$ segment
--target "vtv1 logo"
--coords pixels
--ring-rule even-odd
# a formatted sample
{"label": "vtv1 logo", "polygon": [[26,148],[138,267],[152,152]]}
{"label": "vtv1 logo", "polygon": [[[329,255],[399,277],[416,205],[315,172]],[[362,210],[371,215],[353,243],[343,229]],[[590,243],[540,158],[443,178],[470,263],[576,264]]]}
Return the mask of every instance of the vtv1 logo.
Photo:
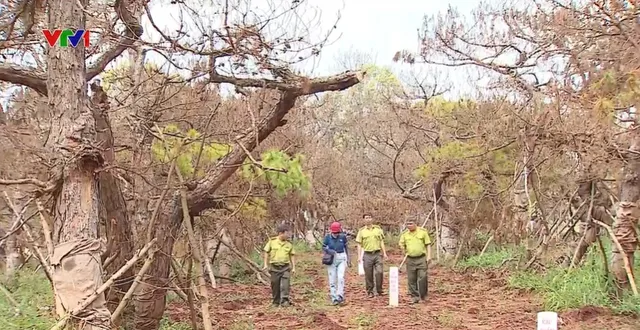
{"label": "vtv1 logo", "polygon": [[70,29],[58,29],[52,30],[46,29],[41,31],[42,32],[49,46],[54,47],[57,43],[61,48],[66,48],[70,45],[75,48],[79,45],[81,39],[82,39],[85,47],[90,47],[90,31],[86,30],[79,29],[74,31]]}

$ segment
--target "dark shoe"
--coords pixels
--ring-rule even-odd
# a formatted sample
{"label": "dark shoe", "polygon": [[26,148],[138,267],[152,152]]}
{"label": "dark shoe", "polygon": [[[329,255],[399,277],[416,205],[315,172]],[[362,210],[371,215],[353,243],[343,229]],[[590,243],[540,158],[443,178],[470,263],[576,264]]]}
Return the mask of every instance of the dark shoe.
{"label": "dark shoe", "polygon": [[333,300],[332,303],[333,306],[336,306],[340,304],[340,301],[338,300]]}
{"label": "dark shoe", "polygon": [[367,293],[367,295],[368,298],[373,298],[374,296],[375,295],[371,292]]}

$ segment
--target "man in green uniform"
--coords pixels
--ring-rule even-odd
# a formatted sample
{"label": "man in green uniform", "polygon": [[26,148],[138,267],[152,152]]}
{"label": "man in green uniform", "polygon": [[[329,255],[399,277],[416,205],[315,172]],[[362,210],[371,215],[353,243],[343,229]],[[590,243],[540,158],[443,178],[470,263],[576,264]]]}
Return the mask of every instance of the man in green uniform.
{"label": "man in green uniform", "polygon": [[407,230],[401,236],[399,242],[400,247],[406,256],[406,268],[408,283],[408,288],[409,292],[412,297],[412,303],[414,304],[426,299],[428,288],[427,266],[431,259],[431,240],[427,230],[416,226],[415,222],[411,221],[407,223]]}
{"label": "man in green uniform", "polygon": [[290,281],[291,273],[295,273],[295,252],[292,244],[289,240],[290,232],[288,226],[282,225],[277,228],[278,236],[270,239],[266,244],[263,251],[263,269],[269,269],[270,275],[273,303],[274,306],[288,306],[291,304],[289,296],[290,290]]}
{"label": "man in green uniform", "polygon": [[379,226],[373,225],[372,216],[364,213],[363,217],[365,225],[358,232],[356,239],[358,246],[358,250],[359,262],[363,263],[365,274],[366,289],[368,297],[374,297],[374,278],[375,280],[375,293],[379,296],[383,294],[382,284],[383,282],[383,258],[386,259],[387,255],[384,243],[384,232]]}

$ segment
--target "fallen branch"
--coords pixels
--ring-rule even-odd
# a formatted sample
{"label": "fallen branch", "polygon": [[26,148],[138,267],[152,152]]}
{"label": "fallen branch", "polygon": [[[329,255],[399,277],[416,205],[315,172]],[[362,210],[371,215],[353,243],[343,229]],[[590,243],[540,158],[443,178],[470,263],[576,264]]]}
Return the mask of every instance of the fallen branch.
{"label": "fallen branch", "polygon": [[28,217],[24,218],[24,213],[27,209],[26,207],[19,211],[15,209],[15,205],[13,204],[5,191],[3,192],[8,205],[14,215],[15,219],[10,228],[8,233],[7,233],[2,237],[0,237],[0,246],[1,248],[6,239],[7,239],[18,231],[31,219],[35,216],[35,213]]}
{"label": "fallen branch", "polygon": [[[208,257],[203,255],[203,259],[205,268],[208,274],[211,284],[212,288],[217,288],[217,285],[212,266],[209,258]],[[199,249],[204,250],[203,247],[203,239],[201,234],[198,235],[199,241]]]}
{"label": "fallen branch", "polygon": [[129,289],[126,293],[113,313],[111,317],[112,323],[118,325],[119,319],[127,304],[133,295],[138,285],[140,284],[143,277],[151,266],[154,259],[155,254],[156,250],[151,250],[147,255],[145,262],[142,267],[139,271],[134,280],[134,281]]}
{"label": "fallen branch", "polygon": [[36,204],[40,217],[47,250],[49,256],[53,255],[54,250],[54,246],[52,238],[52,230],[50,224],[52,223],[50,218],[47,213],[42,204],[39,200],[36,200]]}
{"label": "fallen branch", "polygon": [[172,281],[170,285],[171,285],[171,290],[175,292],[184,302],[186,302],[188,301],[188,297],[187,296],[183,291],[175,282],[176,281]]}
{"label": "fallen branch", "polygon": [[80,304],[60,319],[50,330],[62,330],[66,325],[69,319],[73,316],[75,316],[80,313],[92,303],[99,295],[103,293],[120,277],[126,272],[143,256],[147,253],[152,246],[157,242],[155,238],[142,248],[138,253],[116,272],[101,286],[92,295],[87,298]]}
{"label": "fallen branch", "polygon": [[18,303],[13,297],[8,289],[6,289],[0,282],[0,290],[7,298],[10,303],[15,306],[16,312],[17,313],[19,313],[20,312]]}
{"label": "fallen branch", "polygon": [[149,222],[147,230],[146,237],[147,241],[151,241],[154,235],[155,225],[156,220],[163,202],[171,186],[171,182],[172,176],[177,158],[172,161],[172,162],[168,172],[167,178],[166,185],[161,194],[153,210],[151,217],[149,218]]}
{"label": "fallen branch", "polygon": [[189,249],[189,255],[187,261],[187,272],[185,278],[184,284],[186,289],[187,295],[188,300],[187,301],[189,307],[191,324],[191,329],[198,329],[198,320],[197,316],[201,311],[199,313],[195,306],[195,301],[198,297],[197,290],[194,286],[194,282],[190,280],[193,278],[193,258],[191,257],[192,251],[191,245],[188,245]]}
{"label": "fallen branch", "polygon": [[27,242],[28,247],[36,257],[43,268],[44,273],[52,284],[53,282],[53,271],[51,267],[47,261],[47,259],[38,246],[37,246],[31,242],[35,242],[35,239],[28,225],[25,224],[23,227],[24,228],[24,232],[28,239]]}
{"label": "fallen branch", "polygon": [[608,282],[610,273],[609,274],[608,262],[606,252],[601,238],[599,234],[597,237],[598,246],[602,254],[603,261],[603,265],[605,272],[605,277],[606,281],[604,282]]}
{"label": "fallen branch", "polygon": [[30,252],[29,254],[22,264],[18,267],[18,271],[21,271],[28,263],[34,256],[34,254],[29,251]]}
{"label": "fallen branch", "polygon": [[[574,267],[582,260],[577,260],[578,258],[582,259],[583,254],[578,255],[583,248],[582,246],[587,237],[588,234],[590,234],[590,229],[592,221],[592,215],[594,202],[595,188],[595,183],[592,182],[591,185],[590,200],[589,207],[587,213],[587,222],[586,220],[587,225],[584,229],[584,232],[578,244],[574,253],[571,261],[570,268]],[[588,241],[586,249],[592,243]]]}
{"label": "fallen branch", "polygon": [[633,274],[630,262],[625,252],[610,226],[602,222],[597,220],[593,220],[593,222],[605,228],[611,237],[619,252],[622,256],[626,273],[632,289],[634,296],[638,296],[639,295],[635,280]]}
{"label": "fallen branch", "polygon": [[433,205],[434,215],[435,224],[436,238],[435,242],[436,248],[436,260],[440,261],[441,234],[440,232],[441,228],[440,227],[441,223],[439,222],[437,206],[439,200],[436,195],[435,189],[432,189],[434,201]]}
{"label": "fallen branch", "polygon": [[[201,309],[202,311],[204,330],[213,330],[212,324],[209,311],[209,296],[203,273],[203,260],[201,247],[195,233],[189,212],[186,187],[181,187],[180,192],[183,216],[183,221],[187,230],[188,239],[192,249],[192,254],[198,265],[196,269],[196,274],[199,286],[199,292],[201,300]],[[186,184],[179,170],[176,165],[175,171],[177,177],[182,185]]]}
{"label": "fallen branch", "polygon": [[[222,244],[226,246],[232,252],[237,256],[243,260],[256,274],[261,274],[266,276],[270,275],[265,271],[264,271],[255,263],[251,260],[245,256],[234,247],[229,244],[223,240],[221,239]],[[269,284],[269,283],[260,277],[258,277],[259,281],[265,285]]]}
{"label": "fallen branch", "polygon": [[494,239],[494,235],[491,235],[485,244],[479,255],[481,258],[486,251],[489,245],[493,240]]}
{"label": "fallen branch", "polygon": [[50,185],[48,183],[32,178],[24,178],[22,179],[0,179],[0,185],[22,185],[27,184],[34,185],[41,188],[46,188]]}
{"label": "fallen branch", "polygon": [[185,302],[188,302],[189,296],[182,288],[186,288],[186,284],[191,277],[190,274],[185,273],[180,264],[173,256],[171,262],[171,267],[178,283],[174,283],[175,287],[181,290]]}
{"label": "fallen branch", "polygon": [[18,211],[18,210],[6,191],[3,191],[4,197],[9,207],[12,211],[16,219],[13,225],[17,226],[19,222],[20,226],[14,229],[22,228],[28,239],[26,243],[34,256],[38,259],[44,270],[46,275],[52,284],[52,276],[53,272],[49,264],[47,263],[47,259],[40,249],[32,242],[36,242],[36,241],[30,230],[26,220],[24,221],[19,221],[22,219],[23,215],[27,208],[27,205],[29,205],[33,199],[32,197],[25,205],[22,210]]}
{"label": "fallen branch", "polygon": [[[588,201],[589,200],[584,200],[579,206],[576,210],[576,212],[572,215],[570,219],[567,220],[567,225],[558,231],[558,235],[562,234],[562,240],[566,239],[566,238],[574,229],[577,223],[580,222],[580,217],[582,216],[583,210],[582,211],[583,206],[585,206]],[[553,235],[556,233],[552,231],[549,235]],[[555,227],[560,229],[560,226]]]}
{"label": "fallen branch", "polygon": [[542,249],[538,249],[531,259],[525,264],[524,269],[525,271],[529,269],[538,259],[542,254],[544,250]]}
{"label": "fallen branch", "polygon": [[120,252],[119,250],[114,252],[116,253],[112,255],[107,258],[104,262],[102,268],[105,269],[111,265],[111,263],[113,263],[118,256]]}

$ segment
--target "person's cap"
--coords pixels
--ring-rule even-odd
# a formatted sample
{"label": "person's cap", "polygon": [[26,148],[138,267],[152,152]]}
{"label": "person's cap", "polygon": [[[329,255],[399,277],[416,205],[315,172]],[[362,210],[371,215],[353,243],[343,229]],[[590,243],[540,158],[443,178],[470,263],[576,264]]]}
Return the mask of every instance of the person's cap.
{"label": "person's cap", "polygon": [[333,222],[330,226],[330,232],[333,233],[340,233],[342,231],[341,224],[338,222]]}

